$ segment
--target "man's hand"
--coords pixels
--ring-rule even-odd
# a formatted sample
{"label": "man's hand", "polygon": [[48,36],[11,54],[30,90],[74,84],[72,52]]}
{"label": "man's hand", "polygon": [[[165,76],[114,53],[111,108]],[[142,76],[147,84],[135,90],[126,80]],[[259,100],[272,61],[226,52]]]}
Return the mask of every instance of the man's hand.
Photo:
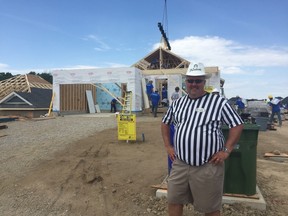
{"label": "man's hand", "polygon": [[209,163],[212,163],[216,165],[222,163],[229,157],[229,153],[228,152],[220,151],[216,153],[215,153],[209,161]]}
{"label": "man's hand", "polygon": [[176,159],[175,151],[173,147],[171,146],[167,147],[166,146],[166,150],[168,155],[172,162],[173,161]]}

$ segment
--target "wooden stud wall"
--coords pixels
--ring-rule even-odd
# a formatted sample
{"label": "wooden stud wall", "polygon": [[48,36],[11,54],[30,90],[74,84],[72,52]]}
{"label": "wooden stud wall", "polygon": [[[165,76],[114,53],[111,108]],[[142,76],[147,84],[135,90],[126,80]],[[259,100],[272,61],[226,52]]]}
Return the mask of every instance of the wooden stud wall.
{"label": "wooden stud wall", "polygon": [[96,88],[94,85],[88,84],[64,84],[60,85],[60,112],[79,112],[83,113],[83,112],[87,113],[88,111],[88,104],[86,96],[86,90],[91,90],[93,95],[94,103],[96,102]]}

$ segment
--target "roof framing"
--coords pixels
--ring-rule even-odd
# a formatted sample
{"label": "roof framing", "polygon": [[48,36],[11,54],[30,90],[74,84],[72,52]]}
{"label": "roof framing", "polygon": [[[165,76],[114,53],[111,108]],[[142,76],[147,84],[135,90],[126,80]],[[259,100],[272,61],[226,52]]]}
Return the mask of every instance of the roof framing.
{"label": "roof framing", "polygon": [[21,75],[13,77],[12,78],[1,81],[0,82],[0,99],[1,99],[13,92],[31,92],[31,88],[33,88],[52,89],[52,84],[45,80],[39,76],[30,74],[24,74],[26,75]]}
{"label": "roof framing", "polygon": [[141,70],[150,70],[180,68],[188,68],[190,62],[180,57],[168,50],[166,50],[161,47],[159,47],[159,48],[153,51],[139,61],[131,66],[136,67]]}

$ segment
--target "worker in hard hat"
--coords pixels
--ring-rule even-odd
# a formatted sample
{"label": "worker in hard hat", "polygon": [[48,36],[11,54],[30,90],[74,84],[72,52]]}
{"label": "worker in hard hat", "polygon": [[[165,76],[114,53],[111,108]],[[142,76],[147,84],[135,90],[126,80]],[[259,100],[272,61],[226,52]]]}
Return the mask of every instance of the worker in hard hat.
{"label": "worker in hard hat", "polygon": [[268,103],[269,107],[270,105],[271,110],[270,121],[269,119],[270,124],[273,124],[274,122],[274,118],[275,114],[277,115],[278,119],[278,124],[280,128],[282,126],[281,111],[281,100],[277,98],[273,98],[273,96],[271,95],[269,95],[268,98],[270,101]]}
{"label": "worker in hard hat", "polygon": [[[220,215],[222,202],[224,175],[224,162],[229,156],[240,136],[243,128],[243,120],[231,106],[225,98],[210,94],[205,91],[205,84],[210,75],[206,74],[204,65],[200,63],[196,64],[191,63],[188,68],[185,81],[186,85],[187,95],[181,97],[173,102],[162,119],[161,130],[164,143],[167,152],[173,163],[171,171],[168,180],[168,194],[167,198],[169,215],[183,215],[183,206],[191,202],[194,206],[194,209],[208,215]],[[229,136],[225,141],[223,138],[222,129],[221,124],[225,124],[229,126]],[[175,149],[173,148],[170,133],[169,125],[175,125],[174,143]]]}
{"label": "worker in hard hat", "polygon": [[240,115],[245,112],[245,105],[241,97],[237,96],[236,97],[236,101],[235,103],[236,109],[239,115]]}
{"label": "worker in hard hat", "polygon": [[211,93],[216,95],[220,95],[220,93],[218,89],[216,88],[214,88]]}

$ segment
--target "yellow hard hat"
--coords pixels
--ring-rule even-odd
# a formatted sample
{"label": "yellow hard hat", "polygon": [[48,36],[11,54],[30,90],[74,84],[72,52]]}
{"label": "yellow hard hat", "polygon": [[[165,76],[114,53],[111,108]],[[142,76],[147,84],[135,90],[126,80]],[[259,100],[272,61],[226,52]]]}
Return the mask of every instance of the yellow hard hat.
{"label": "yellow hard hat", "polygon": [[273,98],[273,96],[272,95],[268,95],[268,98]]}

